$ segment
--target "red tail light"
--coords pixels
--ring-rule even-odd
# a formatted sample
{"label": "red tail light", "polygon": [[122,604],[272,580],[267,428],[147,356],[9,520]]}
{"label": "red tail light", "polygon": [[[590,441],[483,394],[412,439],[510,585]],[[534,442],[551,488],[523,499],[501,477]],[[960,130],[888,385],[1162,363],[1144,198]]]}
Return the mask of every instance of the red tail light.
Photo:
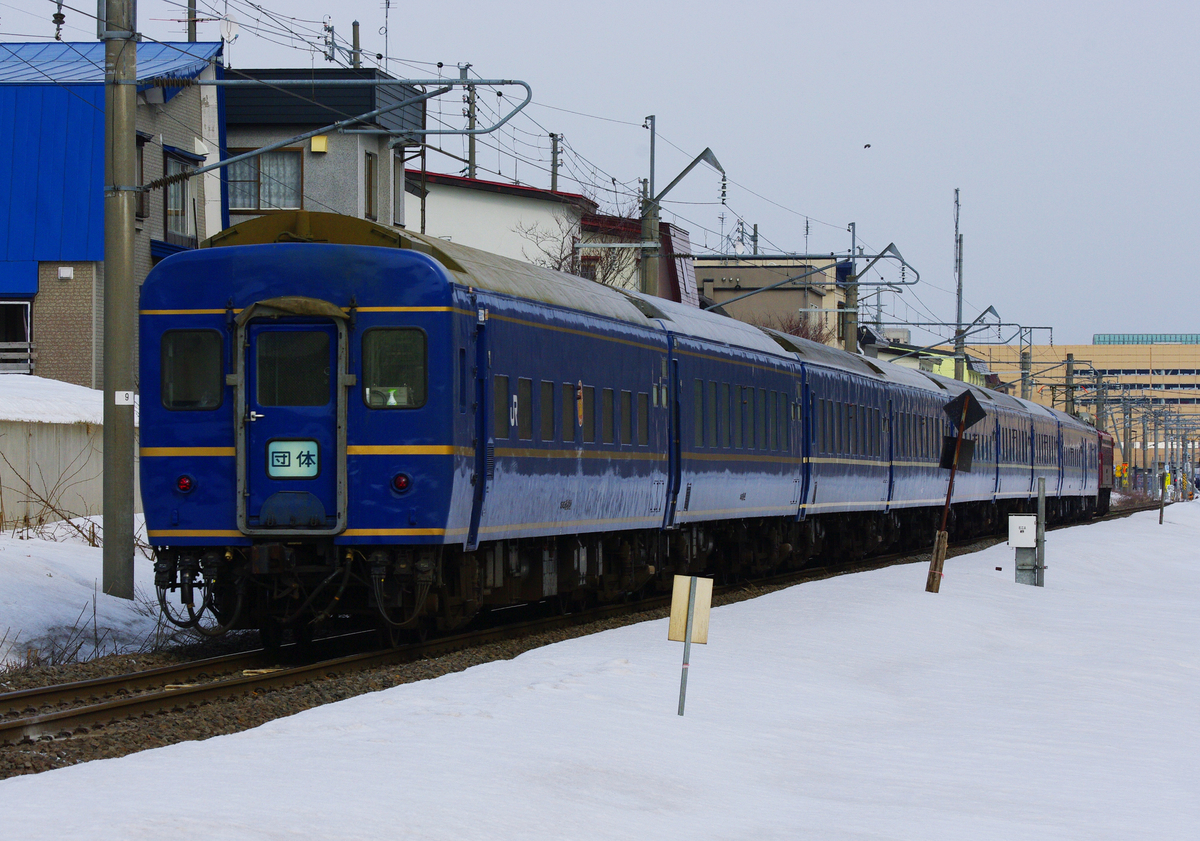
{"label": "red tail light", "polygon": [[184,474],[178,477],[176,481],[176,487],[179,492],[184,493],[189,493],[194,489],[195,481],[190,475]]}
{"label": "red tail light", "polygon": [[397,473],[392,480],[392,489],[399,493],[404,493],[409,490],[411,483],[410,477],[406,474],[402,473]]}

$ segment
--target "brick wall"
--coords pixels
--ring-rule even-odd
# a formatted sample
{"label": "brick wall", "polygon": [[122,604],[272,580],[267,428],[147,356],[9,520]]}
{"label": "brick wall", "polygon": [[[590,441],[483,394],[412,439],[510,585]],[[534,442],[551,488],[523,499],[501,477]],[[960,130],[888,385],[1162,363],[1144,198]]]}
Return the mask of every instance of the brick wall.
{"label": "brick wall", "polygon": [[[63,262],[59,263],[40,263],[39,268],[39,291],[32,304],[31,314],[32,338],[39,354],[33,371],[36,375],[89,387],[97,387],[93,354],[94,336],[94,302],[97,264],[89,262]],[[59,266],[73,268],[74,277],[67,280],[59,280]]]}

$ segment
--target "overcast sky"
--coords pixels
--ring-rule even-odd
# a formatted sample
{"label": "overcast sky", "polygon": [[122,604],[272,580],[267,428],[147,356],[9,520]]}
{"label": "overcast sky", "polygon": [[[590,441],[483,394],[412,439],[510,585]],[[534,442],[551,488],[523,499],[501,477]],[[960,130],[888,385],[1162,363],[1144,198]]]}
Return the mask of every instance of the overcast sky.
{"label": "overcast sky", "polygon": [[[893,242],[921,275],[920,285],[885,300],[885,319],[953,321],[953,198],[960,187],[967,321],[991,304],[1007,322],[1054,327],[1054,343],[1090,343],[1093,332],[1200,332],[1189,253],[1196,242],[1197,5],[1184,3],[1010,2],[985,9],[949,2],[728,3],[556,2],[421,4],[391,2],[384,45],[385,0],[265,1],[275,21],[242,0],[199,2],[202,13],[229,14],[239,22],[238,38],[225,53],[233,67],[331,67],[315,48],[324,17],[348,46],[353,19],[360,20],[364,51],[388,54],[391,73],[413,79],[457,74],[456,63],[469,62],[481,78],[521,79],[533,86],[534,102],[498,134],[482,139],[478,157],[484,176],[549,187],[549,131],[563,134],[569,147],[560,186],[626,205],[649,170],[649,132],[641,126],[646,114],[658,117],[656,185],[660,190],[706,146],[712,148],[729,177],[727,206],[720,206],[720,174],[701,165],[670,193],[665,217],[688,229],[695,247],[716,250],[738,222],[759,226],[761,250],[827,252],[849,249],[848,222],[857,222],[859,242],[869,254]],[[54,2],[29,2],[32,13],[0,0],[0,29],[8,41],[53,34]],[[139,29],[158,40],[183,40],[181,3],[139,0]],[[94,38],[93,22],[68,9],[64,39]],[[429,109],[448,123],[462,125],[460,93]],[[218,23],[200,23],[200,40],[220,38]],[[481,118],[498,107],[496,95],[482,91]],[[441,142],[460,155],[465,142],[454,136]],[[437,168],[453,172],[459,164],[443,157]]]}

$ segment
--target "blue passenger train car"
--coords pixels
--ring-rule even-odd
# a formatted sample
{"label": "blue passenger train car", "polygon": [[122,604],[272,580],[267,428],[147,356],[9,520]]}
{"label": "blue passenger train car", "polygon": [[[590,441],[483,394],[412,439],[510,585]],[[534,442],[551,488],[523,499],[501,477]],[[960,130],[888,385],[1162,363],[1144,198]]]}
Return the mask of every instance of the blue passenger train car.
{"label": "blue passenger train car", "polygon": [[[801,565],[820,555],[854,554],[927,542],[949,478],[937,464],[943,438],[954,430],[941,408],[969,385],[883,363],[683,306],[447,243],[331,214],[296,212],[260,217],[220,233],[199,250],[165,259],[147,277],[141,296],[141,479],[161,604],[171,620],[214,634],[256,626],[270,642],[336,617],[373,622],[389,636],[458,627],[486,607],[549,600],[561,605],[618,598],[668,586],[673,572],[742,575]],[[1105,437],[1072,417],[1005,395],[970,387],[988,414],[974,429],[975,466],[955,481],[955,529],[962,534],[994,528],[1005,512],[1027,509],[1044,477],[1055,517],[1079,517],[1105,507],[1112,476],[1104,480]]]}

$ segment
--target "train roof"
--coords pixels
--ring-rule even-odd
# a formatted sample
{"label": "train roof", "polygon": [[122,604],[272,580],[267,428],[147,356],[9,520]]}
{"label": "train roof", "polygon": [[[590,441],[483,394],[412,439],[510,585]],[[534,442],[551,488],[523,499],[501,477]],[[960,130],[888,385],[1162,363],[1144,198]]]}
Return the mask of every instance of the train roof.
{"label": "train roof", "polygon": [[407,249],[423,253],[440,262],[457,284],[586,312],[649,328],[662,328],[688,337],[725,344],[890,383],[940,393],[951,399],[969,388],[985,408],[998,407],[1056,419],[1068,425],[1087,426],[1073,416],[1032,402],[884,360],[869,358],[769,328],[761,328],[720,314],[637,292],[619,289],[561,272],[440,239],[382,226],[367,220],[330,213],[306,211],[287,211],[256,217],[226,229],[201,243],[201,248],[276,243],[317,242]]}
{"label": "train roof", "polygon": [[457,283],[469,287],[579,310],[649,328],[656,327],[655,319],[618,290],[583,278],[435,238],[382,226],[359,218],[330,213],[306,211],[288,211],[253,218],[220,232],[202,243],[200,247],[210,247],[305,242],[330,243],[406,249],[426,254],[442,265]]}
{"label": "train roof", "polygon": [[388,228],[359,218],[313,211],[289,211],[254,218],[233,226],[205,241],[200,247],[264,244],[283,242],[320,242],[408,249],[424,253],[438,261],[460,285],[600,315],[644,327],[665,329],[695,338],[785,357],[789,356],[778,344],[752,325],[664,299],[597,283],[577,276],[427,236]]}

